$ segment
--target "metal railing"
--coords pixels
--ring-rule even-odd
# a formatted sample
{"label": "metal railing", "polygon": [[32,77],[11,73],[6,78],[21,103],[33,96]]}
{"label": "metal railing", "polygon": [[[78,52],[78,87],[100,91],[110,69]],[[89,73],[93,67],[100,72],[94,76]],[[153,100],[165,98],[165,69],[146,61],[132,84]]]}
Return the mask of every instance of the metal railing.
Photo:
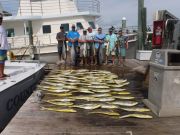
{"label": "metal railing", "polygon": [[0,2],[2,5],[4,10],[8,15],[11,14],[13,15],[11,16],[26,16],[24,15],[30,16],[34,16],[39,15],[43,16],[53,14],[60,15],[58,14],[77,12],[82,12],[87,11],[91,12],[100,13],[100,4],[99,0],[45,0],[47,1],[43,0],[1,0]]}
{"label": "metal railing", "polygon": [[[50,46],[57,45],[56,34],[57,33],[52,33],[52,34],[36,35],[33,36],[33,42],[36,47],[37,43],[39,44],[37,45],[41,47]],[[29,45],[29,37],[27,36],[17,36],[15,37],[10,37],[8,38],[8,42],[10,45],[12,49],[21,48],[28,47]],[[135,33],[131,34],[128,34],[128,36],[129,42],[133,42],[137,40],[137,34]]]}

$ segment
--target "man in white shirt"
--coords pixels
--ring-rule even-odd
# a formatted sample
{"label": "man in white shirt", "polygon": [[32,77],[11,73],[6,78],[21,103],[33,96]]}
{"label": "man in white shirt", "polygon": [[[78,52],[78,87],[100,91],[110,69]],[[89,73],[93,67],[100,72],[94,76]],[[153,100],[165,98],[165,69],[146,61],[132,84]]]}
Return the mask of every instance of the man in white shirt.
{"label": "man in white shirt", "polygon": [[96,33],[94,32],[93,32],[91,27],[90,27],[86,30],[88,30],[88,34],[87,34],[89,38],[89,42],[88,40],[89,44],[88,56],[89,58],[87,59],[89,59],[91,64],[93,64],[95,59],[95,46],[94,41]]}
{"label": "man in white shirt", "polygon": [[3,19],[3,15],[4,14],[0,13],[0,80],[5,79],[3,78],[8,76],[4,74],[4,68],[6,57],[7,50],[9,49],[7,38],[6,31],[2,25]]}

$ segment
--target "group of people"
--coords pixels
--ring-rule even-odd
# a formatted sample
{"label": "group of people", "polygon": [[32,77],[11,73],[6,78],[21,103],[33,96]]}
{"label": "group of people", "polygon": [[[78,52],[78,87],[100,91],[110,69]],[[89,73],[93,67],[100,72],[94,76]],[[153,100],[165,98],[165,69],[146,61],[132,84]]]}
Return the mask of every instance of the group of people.
{"label": "group of people", "polygon": [[99,27],[97,33],[93,31],[91,27],[90,26],[87,30],[83,30],[82,36],[76,30],[76,29],[75,25],[72,25],[72,30],[70,31],[66,34],[63,27],[61,25],[60,30],[59,34],[58,32],[56,38],[58,42],[58,46],[59,60],[61,61],[62,59],[66,60],[67,56],[67,50],[70,50],[71,54],[70,52],[71,63],[76,66],[81,63],[82,60],[83,65],[100,65],[104,63],[107,64],[111,58],[113,66],[115,63],[115,58],[117,58],[119,64],[123,64],[123,61],[125,61],[126,53],[126,49],[128,49],[128,36],[125,35],[122,30],[118,30],[118,34],[115,34],[113,29],[111,28],[110,27],[109,32],[107,35],[102,33],[102,29],[103,28]]}

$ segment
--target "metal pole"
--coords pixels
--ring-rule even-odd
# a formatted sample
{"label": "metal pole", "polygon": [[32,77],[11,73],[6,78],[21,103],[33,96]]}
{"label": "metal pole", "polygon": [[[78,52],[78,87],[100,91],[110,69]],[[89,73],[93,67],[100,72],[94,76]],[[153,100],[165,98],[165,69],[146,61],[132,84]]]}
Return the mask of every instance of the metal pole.
{"label": "metal pole", "polygon": [[28,21],[29,34],[28,32],[29,36],[29,45],[30,51],[29,49],[30,53],[29,51],[30,55],[31,60],[33,60],[35,59],[35,51],[33,43],[33,34],[32,21]]}
{"label": "metal pole", "polygon": [[126,30],[126,18],[124,16],[122,19],[122,30],[125,34]]}
{"label": "metal pole", "polygon": [[140,51],[143,47],[143,33],[142,30],[143,32],[142,28],[143,30],[142,23],[142,12],[144,5],[144,0],[138,0],[138,48]]}

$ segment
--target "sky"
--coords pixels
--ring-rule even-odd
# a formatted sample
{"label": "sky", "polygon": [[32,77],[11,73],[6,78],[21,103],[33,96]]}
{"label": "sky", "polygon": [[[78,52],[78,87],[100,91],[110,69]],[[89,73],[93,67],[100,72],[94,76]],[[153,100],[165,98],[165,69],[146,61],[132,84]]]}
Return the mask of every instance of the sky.
{"label": "sky", "polygon": [[[128,26],[137,26],[138,19],[137,21],[138,15],[138,0],[100,0],[101,4],[101,14],[100,25],[110,26],[113,25],[117,26],[121,25],[121,21],[122,17],[126,17]],[[153,23],[153,14],[158,10],[167,10],[176,16],[180,18],[180,0],[144,0],[145,2],[145,6],[147,9],[147,23],[148,25],[152,25]]]}

